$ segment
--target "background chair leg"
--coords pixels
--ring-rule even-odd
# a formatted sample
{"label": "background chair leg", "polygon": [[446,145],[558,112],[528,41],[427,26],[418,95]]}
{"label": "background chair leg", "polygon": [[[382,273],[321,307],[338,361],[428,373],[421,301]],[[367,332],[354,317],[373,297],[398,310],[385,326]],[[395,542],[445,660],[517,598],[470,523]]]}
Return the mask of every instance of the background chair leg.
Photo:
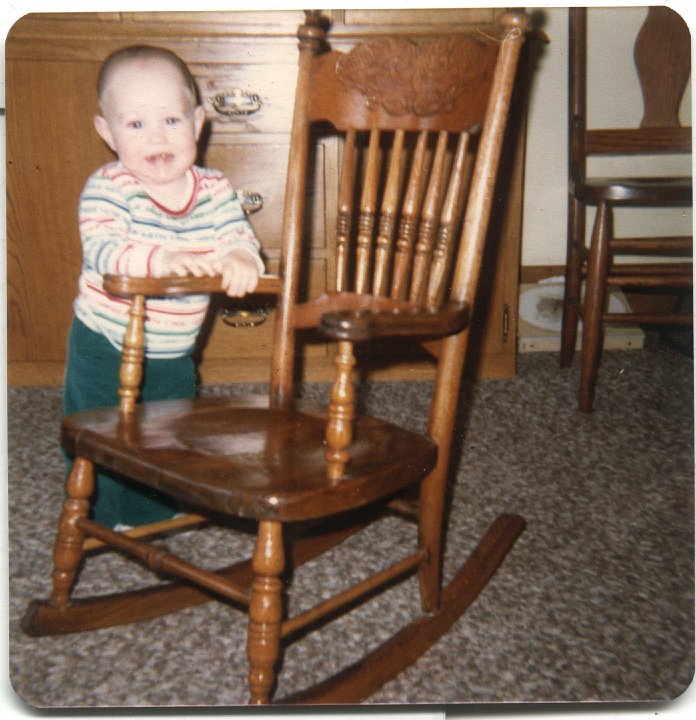
{"label": "background chair leg", "polygon": [[570,197],[568,207],[568,237],[567,256],[561,336],[560,365],[565,368],[571,366],[575,350],[577,338],[578,316],[576,309],[581,302],[582,270],[583,260],[579,249],[585,243],[585,206],[574,198]]}
{"label": "background chair leg", "polygon": [[77,526],[77,520],[86,516],[89,510],[89,502],[94,486],[94,475],[92,463],[82,458],[77,458],[69,475],[66,485],[67,498],[64,502],[55,544],[53,560],[54,566],[52,577],[53,581],[53,591],[49,602],[59,609],[67,606],[71,589],[76,577],[82,552],[85,533]]}
{"label": "background chair leg", "polygon": [[591,412],[593,408],[594,393],[602,345],[602,321],[606,300],[606,281],[610,262],[609,241],[611,230],[611,208],[605,203],[600,203],[598,207],[593,232],[587,270],[581,363],[581,372],[579,398],[579,407],[582,412]]}
{"label": "background chair leg", "polygon": [[250,704],[268,704],[275,681],[276,666],[279,656],[282,613],[282,582],[279,577],[285,567],[282,526],[279,522],[260,521],[252,565],[254,576],[251,588],[247,645],[247,654],[250,667],[249,672]]}

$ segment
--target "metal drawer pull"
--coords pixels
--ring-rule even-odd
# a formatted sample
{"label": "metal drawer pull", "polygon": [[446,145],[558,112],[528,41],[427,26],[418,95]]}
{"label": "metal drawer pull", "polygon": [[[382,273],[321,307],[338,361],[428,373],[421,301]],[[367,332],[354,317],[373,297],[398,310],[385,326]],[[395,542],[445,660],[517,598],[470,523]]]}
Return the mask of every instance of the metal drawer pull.
{"label": "metal drawer pull", "polygon": [[237,189],[236,192],[243,209],[247,215],[257,212],[263,208],[264,200],[263,196],[257,192],[240,189]]}
{"label": "metal drawer pull", "polygon": [[216,112],[227,118],[232,118],[248,116],[258,111],[262,105],[261,97],[256,93],[238,88],[233,89],[224,91],[217,94],[212,98],[212,105]]}
{"label": "metal drawer pull", "polygon": [[268,317],[270,308],[267,306],[253,306],[243,302],[233,307],[221,309],[219,313],[222,320],[226,325],[237,328],[250,327],[254,327],[263,323]]}

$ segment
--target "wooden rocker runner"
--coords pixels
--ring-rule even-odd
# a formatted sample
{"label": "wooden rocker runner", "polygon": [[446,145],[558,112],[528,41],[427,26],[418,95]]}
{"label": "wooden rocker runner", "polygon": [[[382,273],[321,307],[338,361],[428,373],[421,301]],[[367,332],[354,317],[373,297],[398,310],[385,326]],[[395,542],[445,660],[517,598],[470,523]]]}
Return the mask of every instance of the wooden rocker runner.
{"label": "wooden rocker runner", "polygon": [[[131,321],[126,334],[121,373],[120,407],[66,416],[62,426],[63,446],[77,458],[70,476],[54,552],[53,591],[49,601],[32,603],[24,618],[24,631],[34,635],[75,632],[144,620],[217,598],[248,608],[249,700],[256,705],[271,701],[283,640],[400,578],[418,573],[423,614],[362,660],[334,677],[280,702],[349,703],[365,699],[434,643],[476,598],[525,526],[514,514],[498,517],[452,582],[442,589],[443,512],[457,402],[495,182],[520,51],[526,37],[526,16],[505,14],[497,37],[489,32],[430,37],[420,41],[382,36],[344,53],[328,50],[318,11],[310,11],[299,31],[299,73],[290,150],[279,278],[263,278],[255,292],[275,297],[275,335],[268,397],[207,397],[190,401],[136,402],[142,369],[144,316],[147,296],[220,290],[218,278],[133,279],[108,276],[105,290],[131,299]],[[282,573],[330,549],[382,513],[395,512],[417,523],[417,544],[410,554],[397,547],[393,564],[308,611],[289,618],[284,614]],[[436,364],[427,433],[418,433],[358,412],[353,398],[354,346],[387,336],[407,338],[432,350]],[[314,124],[345,134],[335,237],[335,288],[319,297],[305,300],[301,288],[305,209],[312,142],[320,135]],[[95,462],[168,494],[195,511],[187,518],[119,533],[87,519]],[[253,558],[215,572],[204,570],[145,540],[149,533],[227,516],[251,519],[259,526]],[[70,595],[85,550],[104,543],[131,554],[155,571],[184,580],[108,597],[71,601]],[[293,401],[297,333],[317,329],[335,349],[336,376],[324,409]],[[304,535],[296,531],[309,523],[331,529]]]}

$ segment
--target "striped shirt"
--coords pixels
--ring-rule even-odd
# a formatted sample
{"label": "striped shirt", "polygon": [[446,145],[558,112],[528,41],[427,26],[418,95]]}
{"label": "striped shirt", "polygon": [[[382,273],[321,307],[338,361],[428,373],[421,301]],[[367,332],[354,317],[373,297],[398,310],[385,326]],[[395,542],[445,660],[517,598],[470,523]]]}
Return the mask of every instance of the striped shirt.
{"label": "striped shirt", "polygon": [[[186,208],[175,212],[167,210],[149,197],[138,180],[117,161],[103,166],[88,179],[80,198],[79,221],[83,253],[83,262],[74,309],[76,316],[91,329],[104,335],[117,350],[122,350],[122,339],[128,319],[128,300],[106,294],[102,286],[103,275],[108,273],[141,277],[161,275],[162,249],[222,256],[234,248],[246,248],[257,261],[259,273],[264,272],[258,242],[235,193],[226,179],[219,171],[197,167],[192,168],[194,188]],[[147,357],[161,359],[177,357],[191,353],[208,308],[209,295],[190,295],[181,297],[148,299],[145,324]]]}

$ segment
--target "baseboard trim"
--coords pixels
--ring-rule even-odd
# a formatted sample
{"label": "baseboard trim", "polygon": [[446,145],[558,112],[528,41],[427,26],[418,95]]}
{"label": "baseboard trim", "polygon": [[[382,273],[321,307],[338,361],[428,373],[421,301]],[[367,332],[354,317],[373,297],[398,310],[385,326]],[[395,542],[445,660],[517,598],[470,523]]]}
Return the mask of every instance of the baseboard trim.
{"label": "baseboard trim", "polygon": [[565,277],[565,265],[530,265],[521,267],[520,272],[520,284],[534,284],[542,280],[552,277]]}

